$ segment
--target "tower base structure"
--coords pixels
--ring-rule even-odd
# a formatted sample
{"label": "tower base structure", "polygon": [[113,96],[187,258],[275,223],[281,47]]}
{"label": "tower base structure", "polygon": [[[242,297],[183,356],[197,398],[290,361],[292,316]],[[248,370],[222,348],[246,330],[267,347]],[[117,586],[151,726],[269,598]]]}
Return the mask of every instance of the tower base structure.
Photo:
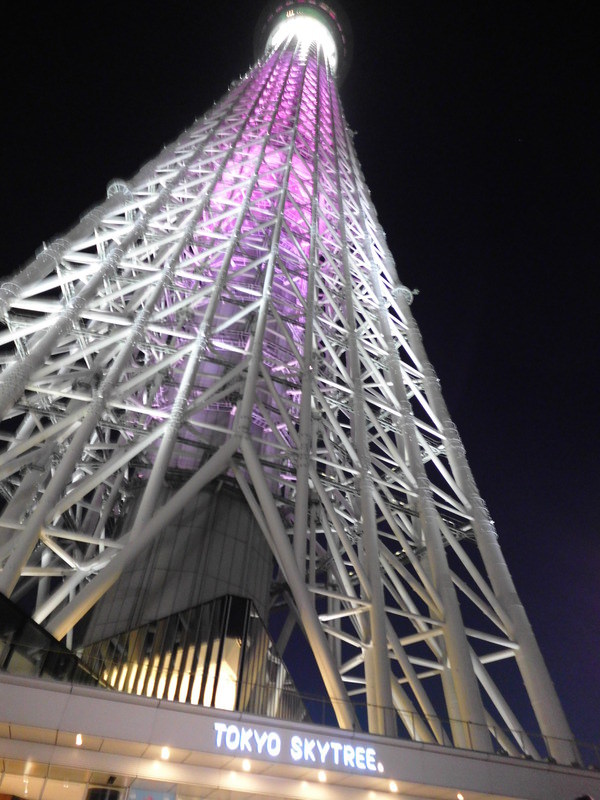
{"label": "tower base structure", "polygon": [[396,795],[404,800],[451,800],[473,798],[480,800],[564,800],[600,796],[600,773],[540,762],[391,739],[301,723],[271,722],[262,717],[111,693],[95,688],[72,687],[40,680],[4,676],[0,688],[0,794],[33,800],[195,800],[293,800],[318,797],[333,800],[389,800]]}

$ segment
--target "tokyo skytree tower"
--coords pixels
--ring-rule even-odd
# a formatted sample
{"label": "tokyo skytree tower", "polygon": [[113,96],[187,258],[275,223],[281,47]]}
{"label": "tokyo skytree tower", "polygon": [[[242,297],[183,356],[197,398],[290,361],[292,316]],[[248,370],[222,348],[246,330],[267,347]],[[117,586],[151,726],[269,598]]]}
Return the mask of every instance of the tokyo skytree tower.
{"label": "tokyo skytree tower", "polygon": [[[579,760],[566,719],[501,553],[494,526],[480,496],[409,307],[413,295],[399,280],[355,153],[336,85],[348,65],[348,30],[337,8],[308,0],[273,6],[260,27],[261,59],[211,110],[128,181],[110,184],[106,200],[0,287],[1,320],[0,590],[59,640],[86,646],[226,594],[250,597],[266,625],[272,609],[288,609],[277,643],[282,658],[296,626],[320,674],[339,727],[483,751],[553,758],[568,765]],[[523,683],[543,741],[527,735],[511,703],[511,687]],[[184,667],[181,655],[177,685],[180,699]]]}

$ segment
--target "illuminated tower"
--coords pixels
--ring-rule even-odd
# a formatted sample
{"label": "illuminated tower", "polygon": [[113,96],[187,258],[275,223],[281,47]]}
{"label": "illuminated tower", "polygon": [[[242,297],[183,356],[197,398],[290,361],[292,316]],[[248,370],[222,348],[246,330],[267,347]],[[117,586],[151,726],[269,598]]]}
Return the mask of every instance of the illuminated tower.
{"label": "illuminated tower", "polygon": [[[290,610],[269,657],[282,668],[286,645],[296,625],[317,667],[340,726],[481,750],[578,761],[571,734],[499,548],[494,526],[482,502],[409,308],[412,295],[399,281],[364,181],[340,104],[335,78],[347,67],[347,35],[339,13],[309,0],[266,14],[259,36],[265,55],[210,111],[129,181],[110,184],[107,199],[0,288],[2,419],[0,550],[0,589],[57,638],[79,645],[73,630],[80,622],[86,642],[122,643],[118,637],[226,597],[246,597],[265,624],[272,608]],[[205,638],[162,649],[156,674],[189,690]],[[521,681],[539,724],[541,746],[525,733],[510,700]],[[137,690],[143,654],[129,637],[117,688]],[[219,676],[206,670],[194,702],[221,704]]]}

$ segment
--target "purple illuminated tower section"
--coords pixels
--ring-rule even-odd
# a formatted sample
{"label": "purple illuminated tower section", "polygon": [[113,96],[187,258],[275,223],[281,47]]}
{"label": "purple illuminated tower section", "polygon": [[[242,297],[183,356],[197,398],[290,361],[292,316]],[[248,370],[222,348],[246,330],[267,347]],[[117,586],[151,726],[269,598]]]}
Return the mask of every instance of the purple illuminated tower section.
{"label": "purple illuminated tower section", "polygon": [[[310,1],[288,4],[265,15],[259,38],[265,55],[212,109],[129,181],[110,184],[107,199],[0,288],[1,430],[0,591],[58,639],[74,647],[109,641],[226,596],[245,597],[264,624],[278,615],[277,644],[264,655],[293,674],[302,691],[302,671],[319,676],[339,727],[466,748],[577,762],[571,734],[515,588],[409,308],[413,296],[399,281],[362,174],[340,103],[336,77],[347,68],[347,33],[338,11]],[[128,660],[106,669],[105,681],[116,688],[227,707],[224,666],[234,638],[220,640],[219,668],[207,657],[207,636],[188,634],[154,660],[128,639]],[[282,671],[271,680],[270,713],[276,714]],[[538,721],[538,738],[528,735],[521,714]],[[246,669],[256,651],[256,639],[246,654]]]}

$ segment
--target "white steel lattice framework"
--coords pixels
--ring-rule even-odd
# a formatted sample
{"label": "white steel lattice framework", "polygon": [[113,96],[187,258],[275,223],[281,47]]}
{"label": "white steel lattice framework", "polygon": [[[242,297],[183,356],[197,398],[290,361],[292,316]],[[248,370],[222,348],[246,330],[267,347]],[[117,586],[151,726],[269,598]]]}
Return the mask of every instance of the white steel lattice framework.
{"label": "white steel lattice framework", "polygon": [[[493,524],[481,499],[409,309],[411,294],[399,281],[361,173],[337,93],[334,59],[320,40],[293,27],[309,7],[297,6],[288,29],[270,41],[265,57],[200,120],[127,183],[111,184],[106,200],[1,287],[1,435],[0,592],[34,604],[33,618],[62,639],[197,492],[220,475],[238,484],[272,551],[288,598],[316,661],[341,727],[358,726],[355,702],[367,703],[370,732],[477,749],[541,756],[509,705],[510,685],[520,674],[550,754],[564,764],[578,760],[568,726],[500,550]],[[178,472],[181,488],[159,509],[154,502],[168,473]],[[134,496],[138,513],[127,516]],[[341,34],[328,16],[334,38]]]}

